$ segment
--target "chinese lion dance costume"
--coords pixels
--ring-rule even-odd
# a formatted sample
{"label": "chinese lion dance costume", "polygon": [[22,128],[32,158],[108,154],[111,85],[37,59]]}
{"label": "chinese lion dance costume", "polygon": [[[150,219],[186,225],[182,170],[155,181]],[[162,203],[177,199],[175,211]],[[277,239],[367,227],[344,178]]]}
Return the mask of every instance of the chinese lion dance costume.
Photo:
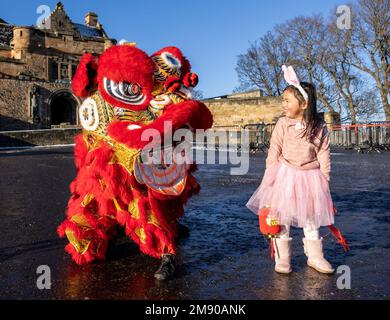
{"label": "chinese lion dance costume", "polygon": [[[118,225],[124,228],[125,234],[137,244],[142,252],[162,261],[154,276],[158,279],[165,280],[173,275],[176,249],[175,241],[180,225],[177,220],[184,215],[184,206],[190,197],[200,191],[200,186],[192,174],[196,169],[196,165],[185,163],[180,164],[174,163],[168,165],[143,163],[141,154],[150,143],[150,139],[145,139],[145,133],[151,132],[162,141],[164,136],[183,128],[191,130],[200,129],[206,130],[212,126],[212,115],[205,105],[191,98],[191,93],[198,81],[197,75],[191,72],[190,64],[177,47],[167,47],[150,56],[133,45],[124,44],[110,47],[98,57],[86,52],[81,59],[72,83],[72,87],[75,95],[85,99],[79,110],[79,115],[83,130],[75,139],[75,164],[78,174],[70,186],[71,194],[66,213],[66,220],[61,223],[57,230],[60,237],[66,237],[69,241],[65,249],[77,264],[86,264],[96,260],[104,260],[109,240],[115,236]],[[166,148],[162,143],[153,147]]]}

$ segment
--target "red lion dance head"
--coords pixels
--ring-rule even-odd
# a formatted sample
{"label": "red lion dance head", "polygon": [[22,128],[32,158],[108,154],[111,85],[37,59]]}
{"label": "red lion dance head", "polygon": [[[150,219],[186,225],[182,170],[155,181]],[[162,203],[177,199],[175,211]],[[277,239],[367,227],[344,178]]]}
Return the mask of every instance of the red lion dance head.
{"label": "red lion dance head", "polygon": [[98,89],[105,100],[114,106],[136,111],[146,109],[152,98],[152,92],[154,83],[153,78],[155,69],[155,65],[145,52],[133,46],[127,45],[120,45],[109,48],[98,58],[89,53],[85,54],[82,58],[72,83],[72,87],[75,94],[80,97],[86,97]]}

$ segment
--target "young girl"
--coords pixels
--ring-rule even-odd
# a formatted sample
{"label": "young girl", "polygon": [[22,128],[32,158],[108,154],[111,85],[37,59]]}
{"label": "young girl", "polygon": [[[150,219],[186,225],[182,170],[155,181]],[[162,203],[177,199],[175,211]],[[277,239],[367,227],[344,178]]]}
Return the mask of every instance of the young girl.
{"label": "young girl", "polygon": [[277,220],[282,227],[282,231],[273,241],[276,249],[275,258],[275,271],[281,273],[290,273],[291,244],[292,238],[289,237],[290,226],[303,228],[305,238],[303,238],[304,251],[308,259],[308,265],[322,273],[333,273],[334,270],[323,254],[322,239],[319,235],[319,227],[333,225],[334,221],[334,209],[329,189],[330,165],[329,134],[325,123],[319,119],[316,106],[316,90],[312,84],[304,82],[300,83],[292,67],[283,66],[284,77],[289,84],[283,92],[283,108],[285,116],[278,120],[272,134],[269,151],[266,161],[266,170],[262,182],[250,199],[246,206],[256,214],[264,207],[270,207],[270,217]]}

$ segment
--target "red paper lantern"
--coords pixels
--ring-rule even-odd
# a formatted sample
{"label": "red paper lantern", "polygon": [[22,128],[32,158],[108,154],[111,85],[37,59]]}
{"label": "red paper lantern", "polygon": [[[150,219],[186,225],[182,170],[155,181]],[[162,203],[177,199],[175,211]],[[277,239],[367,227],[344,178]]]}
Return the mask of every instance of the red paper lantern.
{"label": "red paper lantern", "polygon": [[259,210],[259,222],[260,232],[266,236],[270,238],[275,236],[280,233],[281,229],[281,227],[278,222],[278,221],[274,219],[269,216],[270,212],[270,207],[263,207],[263,208]]}

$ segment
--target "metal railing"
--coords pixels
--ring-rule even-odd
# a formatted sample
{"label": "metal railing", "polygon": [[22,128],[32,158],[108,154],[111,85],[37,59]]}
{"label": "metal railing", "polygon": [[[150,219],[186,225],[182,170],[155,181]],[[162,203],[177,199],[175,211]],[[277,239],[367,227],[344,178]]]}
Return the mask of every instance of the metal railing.
{"label": "metal railing", "polygon": [[[362,153],[374,151],[380,153],[384,150],[390,150],[390,122],[375,122],[375,123],[353,124],[328,124],[330,135],[331,146],[343,147],[346,149],[352,149]],[[250,149],[255,152],[260,151],[265,152],[269,147],[270,140],[275,123],[268,124],[264,123],[257,123],[255,124],[248,124],[244,126],[228,127],[221,126],[214,129],[218,130],[237,131],[239,132],[244,129],[249,130],[249,135]]]}
{"label": "metal railing", "polygon": [[258,124],[248,124],[243,127],[243,129],[249,130],[249,134],[250,148],[253,152],[260,151],[265,152],[269,147],[270,140],[272,133],[273,129],[275,125],[274,123],[270,124],[260,123],[256,123]]}
{"label": "metal railing", "polygon": [[344,147],[347,149],[353,149],[362,152],[366,151],[368,152],[375,151],[379,153],[383,150],[390,150],[390,122],[378,122],[376,123],[356,124],[352,125],[348,124],[336,124],[328,125],[330,133],[331,145]]}

